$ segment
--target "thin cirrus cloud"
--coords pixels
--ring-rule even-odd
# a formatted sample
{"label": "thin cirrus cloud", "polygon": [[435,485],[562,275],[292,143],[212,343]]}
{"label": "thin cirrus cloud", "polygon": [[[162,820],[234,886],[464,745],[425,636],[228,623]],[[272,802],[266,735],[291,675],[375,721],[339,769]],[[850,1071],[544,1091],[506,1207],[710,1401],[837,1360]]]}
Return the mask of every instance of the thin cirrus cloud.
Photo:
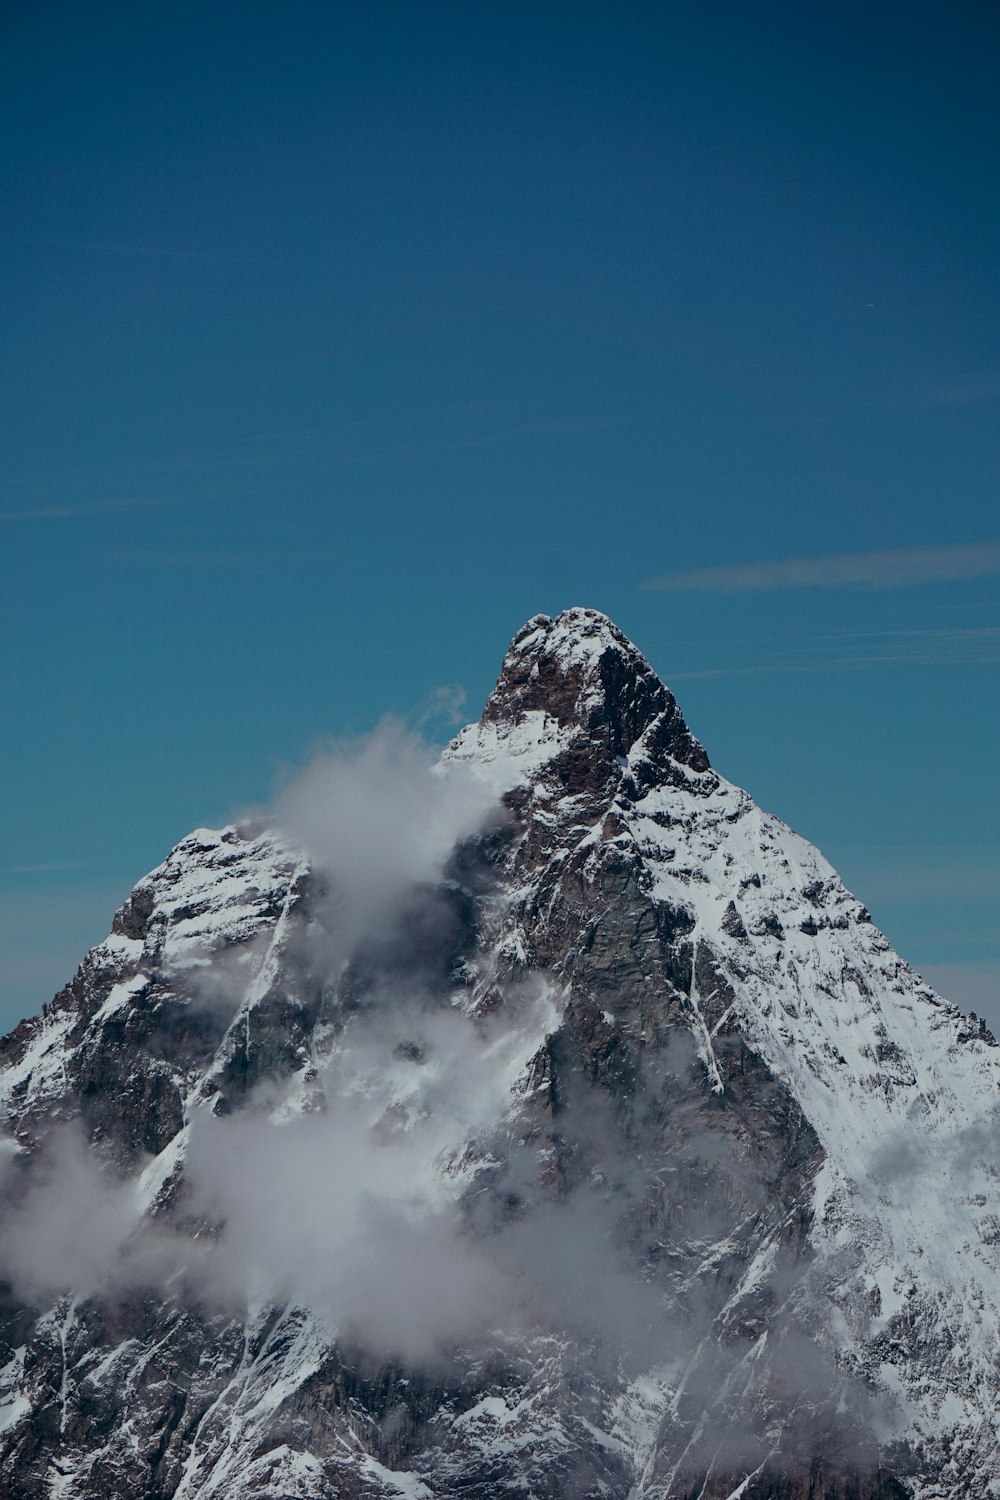
{"label": "thin cirrus cloud", "polygon": [[873,589],[892,588],[937,581],[949,581],[991,576],[1000,573],[1000,540],[983,543],[896,549],[755,562],[667,573],[644,583],[642,588],[663,591],[728,593],[799,588],[828,588],[861,587]]}
{"label": "thin cirrus cloud", "polygon": [[[864,632],[845,632],[829,635],[801,635],[777,657],[769,643],[759,646],[764,656],[751,662],[735,662],[671,672],[671,681],[701,678],[846,671],[897,665],[922,666],[952,666],[996,664],[1000,659],[1000,626]],[[744,640],[740,646],[751,644]]]}
{"label": "thin cirrus cloud", "polygon": [[41,506],[4,511],[0,512],[0,522],[15,522],[71,518],[138,509],[154,508],[182,502],[142,497],[125,498]]}
{"label": "thin cirrus cloud", "polygon": [[1000,379],[993,377],[985,378],[965,377],[924,390],[902,395],[888,403],[890,409],[900,411],[919,411],[980,405],[1000,400]]}

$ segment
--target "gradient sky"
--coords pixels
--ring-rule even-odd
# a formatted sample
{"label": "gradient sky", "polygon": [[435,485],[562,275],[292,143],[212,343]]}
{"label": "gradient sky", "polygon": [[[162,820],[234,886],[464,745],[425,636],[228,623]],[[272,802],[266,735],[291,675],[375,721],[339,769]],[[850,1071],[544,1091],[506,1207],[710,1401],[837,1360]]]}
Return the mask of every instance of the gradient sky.
{"label": "gradient sky", "polygon": [[39,1008],[65,980],[138,877],[194,825],[226,821],[325,737],[364,731],[390,710],[449,733],[441,688],[465,690],[465,717],[477,716],[510,635],[531,614],[583,603],[609,612],[671,684],[717,767],[824,849],[903,953],[956,1000],[1000,1022],[998,411],[1000,407],[999,9],[991,3],[610,3],[106,4],[8,4],[0,28],[2,360],[0,479],[4,701],[0,1025]]}

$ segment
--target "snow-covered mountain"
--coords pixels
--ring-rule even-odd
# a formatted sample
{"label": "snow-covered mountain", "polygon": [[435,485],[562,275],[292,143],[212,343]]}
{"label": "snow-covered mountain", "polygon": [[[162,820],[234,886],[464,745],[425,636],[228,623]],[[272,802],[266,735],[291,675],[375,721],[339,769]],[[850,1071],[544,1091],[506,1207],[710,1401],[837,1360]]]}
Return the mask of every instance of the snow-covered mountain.
{"label": "snow-covered mountain", "polygon": [[302,853],[304,840],[263,825],[191,834],[139,885],[65,991],[0,1044],[4,1217],[0,1233],[0,1494],[28,1497],[298,1497],[617,1497],[621,1500],[939,1500],[1000,1494],[997,1043],[910,970],[816,850],[718,775],[645,658],[601,613],[580,608],[529,621],[514,639],[481,720],[458,735],[417,800],[417,843],[428,848],[427,808],[463,805],[433,872],[393,848],[369,860],[361,806],[343,857]]}

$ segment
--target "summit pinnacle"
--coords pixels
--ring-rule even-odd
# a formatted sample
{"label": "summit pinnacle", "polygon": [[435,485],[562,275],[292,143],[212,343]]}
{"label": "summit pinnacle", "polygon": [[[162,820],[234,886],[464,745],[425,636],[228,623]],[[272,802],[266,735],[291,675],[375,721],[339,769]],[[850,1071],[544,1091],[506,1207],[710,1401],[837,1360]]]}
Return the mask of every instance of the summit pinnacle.
{"label": "summit pinnacle", "polygon": [[[708,756],[688,728],[674,698],[637,647],[603,614],[593,609],[571,608],[554,617],[535,615],[514,636],[478,728],[484,747],[490,735],[512,747],[524,744],[534,730],[542,741],[556,732],[562,754],[561,770],[567,786],[580,791],[619,781],[626,768],[646,786],[658,778],[708,771]],[[475,725],[465,736],[477,734]]]}

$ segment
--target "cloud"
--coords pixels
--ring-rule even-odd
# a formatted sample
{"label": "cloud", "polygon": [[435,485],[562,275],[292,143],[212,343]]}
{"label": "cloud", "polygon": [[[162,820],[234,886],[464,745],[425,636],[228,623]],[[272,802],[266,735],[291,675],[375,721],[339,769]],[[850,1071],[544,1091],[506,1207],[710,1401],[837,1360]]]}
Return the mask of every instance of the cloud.
{"label": "cloud", "polygon": [[[0,1267],[21,1293],[108,1293],[147,1287],[213,1314],[244,1316],[247,1303],[307,1307],[349,1362],[356,1352],[431,1373],[480,1377],[484,1356],[538,1357],[538,1340],[579,1376],[611,1385],[651,1367],[682,1376],[675,1433],[692,1433],[677,1472],[699,1475],[721,1462],[750,1469],[765,1453],[764,1418],[802,1399],[838,1408],[827,1420],[863,1436],[880,1415],[867,1392],[837,1365],[827,1285],[812,1262],[774,1253],[767,1353],[745,1368],[749,1340],[719,1321],[744,1262],[740,1238],[766,1219],[774,1181],[738,1131],[722,1132],[704,1113],[704,1079],[692,1038],[682,1030],[642,1060],[627,1106],[578,1072],[563,1075],[558,1116],[509,1118],[510,1101],[523,1095],[526,1067],[559,1024],[563,993],[538,975],[505,986],[500,1007],[483,1017],[401,984],[381,988],[348,1018],[304,1099],[273,1084],[236,1113],[217,1116],[204,1106],[190,1124],[180,1224],[144,1217],[136,1182],[119,1179],[71,1128],[57,1128],[0,1231]],[[667,1153],[642,1151],[649,1130],[670,1143]]]}
{"label": "cloud", "polygon": [[890,409],[901,411],[918,411],[975,405],[992,402],[1000,398],[1000,380],[994,377],[962,377],[936,387],[906,394],[888,403]]}
{"label": "cloud", "polygon": [[790,588],[827,588],[862,587],[874,589],[901,587],[936,581],[952,581],[1000,574],[1000,541],[987,541],[982,543],[918,548],[908,548],[756,562],[668,573],[640,585],[645,589],[681,592],[720,592],[767,591]]}
{"label": "cloud", "polygon": [[905,1211],[911,1203],[947,1203],[950,1233],[926,1238],[921,1251],[927,1267],[934,1266],[933,1283],[953,1287],[961,1285],[960,1259],[955,1249],[970,1239],[974,1241],[992,1230],[990,1207],[995,1204],[1000,1150],[1000,1110],[995,1108],[969,1123],[947,1130],[914,1132],[908,1125],[900,1126],[886,1136],[871,1142],[860,1181],[861,1190],[873,1204],[892,1203]]}
{"label": "cloud", "polygon": [[463,711],[467,696],[465,688],[457,684],[443,684],[431,690],[418,712],[416,723],[417,730],[422,731],[434,723],[445,723],[452,732],[463,723]]}
{"label": "cloud", "polygon": [[159,507],[184,503],[183,501],[152,498],[135,497],[129,498],[39,506],[11,511],[0,512],[0,522],[18,522],[36,520],[60,519]]}
{"label": "cloud", "polygon": [[254,264],[280,267],[308,263],[309,258],[301,255],[294,257],[267,257],[249,249],[243,253],[215,250],[204,247],[174,246],[108,241],[77,237],[62,237],[19,234],[4,229],[3,238],[9,243],[59,250],[80,251],[114,255],[128,255],[237,264]]}
{"label": "cloud", "polygon": [[[670,682],[714,678],[866,670],[889,666],[976,666],[1000,662],[1000,627],[990,626],[977,628],[911,629],[809,636],[801,635],[783,646],[784,656],[756,662],[729,662],[725,665],[670,672]],[[732,643],[739,652],[754,648],[751,640]],[[772,642],[762,642],[759,649],[762,655],[775,649]]]}
{"label": "cloud", "polygon": [[94,869],[93,863],[78,861],[55,861],[11,866],[1,874],[8,876],[60,874],[70,872],[90,871]]}
{"label": "cloud", "polygon": [[[480,1130],[502,1112],[512,1085],[557,1019],[549,989],[539,982],[507,986],[503,1017],[465,1013],[474,996],[458,953],[470,893],[445,876],[456,847],[500,818],[495,796],[466,764],[435,764],[435,749],[396,720],[384,720],[373,734],[328,748],[282,790],[269,817],[309,857],[309,894],[284,954],[286,979],[322,986],[329,1020],[307,1082],[297,1074],[289,1087],[310,1094],[305,1115],[273,1080],[232,1116],[194,1115],[184,1174],[190,1209],[216,1232],[194,1239],[146,1217],[137,1179],[121,1180],[75,1127],[54,1126],[30,1163],[15,1149],[0,1153],[6,1202],[0,1233],[0,1270],[24,1295],[172,1284],[179,1275],[194,1299],[228,1308],[257,1294],[293,1297],[325,1318],[335,1332],[427,1361],[446,1341],[481,1334],[499,1306],[496,1273],[464,1235],[460,1201],[466,1181],[458,1160]],[[192,971],[189,998],[196,1006],[235,1014],[259,976],[265,949],[252,946],[210,955]],[[428,711],[455,709],[455,694],[446,690]]]}
{"label": "cloud", "polygon": [[397,719],[385,718],[371,735],[337,743],[319,754],[279,795],[272,815],[280,830],[308,855],[312,868],[326,884],[317,923],[330,937],[329,962],[347,960],[363,938],[386,929],[415,892],[439,882],[455,846],[502,817],[495,795],[466,763],[436,761],[436,749]]}
{"label": "cloud", "polygon": [[0,1142],[0,1185],[15,1192],[13,1206],[8,1199],[0,1226],[0,1266],[4,1276],[26,1297],[58,1293],[71,1286],[77,1294],[88,1295],[106,1283],[109,1265],[119,1274],[124,1246],[140,1220],[143,1205],[135,1180],[121,1180],[102,1169],[86,1145],[81,1128],[64,1123],[51,1131],[32,1166],[27,1184],[15,1184],[20,1164],[17,1146],[7,1138]]}
{"label": "cloud", "polygon": [[[670,1362],[685,1365],[708,1334],[726,1295],[725,1280],[701,1283],[699,1251],[765,1209],[769,1187],[740,1144],[701,1121],[701,1067],[688,1033],[675,1034],[656,1057],[647,1056],[630,1103],[632,1127],[662,1130],[664,1111],[671,1119],[669,1161],[643,1157],[613,1098],[581,1075],[566,1075],[557,1135],[505,1128],[506,1114],[545,1038],[558,1028],[563,995],[550,981],[531,975],[505,986],[499,1009],[480,1016],[400,982],[378,989],[349,1014],[330,1054],[315,1070],[304,1110],[300,1080],[264,1086],[244,1109],[218,1117],[204,1106],[191,1121],[185,1161],[184,1230],[145,1216],[137,1179],[121,1179],[72,1126],[56,1126],[7,1207],[0,1236],[0,1268],[21,1294],[96,1293],[151,1286],[231,1315],[259,1301],[308,1307],[340,1344],[430,1370],[532,1334],[553,1332],[581,1347],[594,1372]],[[9,1178],[28,1163],[11,1149],[0,1156]]]}
{"label": "cloud", "polygon": [[341,1339],[424,1366],[439,1362],[450,1344],[484,1341],[491,1327],[518,1322],[516,1280],[497,1265],[486,1243],[468,1232],[462,1198],[483,1161],[470,1160],[470,1144],[502,1114],[512,1086],[556,1018],[552,991],[547,985],[528,983],[508,992],[503,1015],[479,1019],[400,985],[368,997],[369,1008],[352,1014],[332,1053],[316,1072],[309,1109],[288,1111],[280,1094],[259,1096],[248,1108],[228,1116],[198,1115],[193,1123],[185,1171],[193,1209],[217,1226],[210,1255],[198,1269],[197,1289],[212,1305],[253,1297],[308,1306]]}

